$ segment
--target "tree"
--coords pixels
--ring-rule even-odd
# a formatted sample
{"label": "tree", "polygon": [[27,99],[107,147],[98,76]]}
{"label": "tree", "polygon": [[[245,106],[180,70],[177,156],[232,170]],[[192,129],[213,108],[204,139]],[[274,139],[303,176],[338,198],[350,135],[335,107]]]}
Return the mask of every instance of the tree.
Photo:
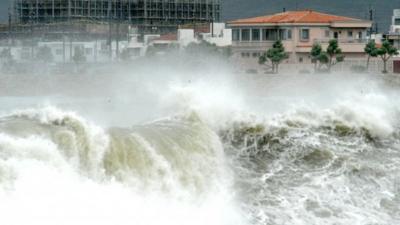
{"label": "tree", "polygon": [[366,69],[368,69],[369,68],[370,60],[371,57],[377,57],[378,55],[378,47],[377,49],[376,44],[374,40],[370,40],[366,45],[364,49],[365,53],[368,55]]}
{"label": "tree", "polygon": [[321,45],[317,43],[313,44],[311,52],[311,59],[314,64],[314,70],[317,71],[317,67],[319,60],[320,62],[320,57],[323,51]]}
{"label": "tree", "polygon": [[329,41],[329,44],[326,51],[329,57],[329,60],[327,64],[329,70],[335,65],[340,62],[343,62],[344,60],[344,56],[342,55],[342,51],[340,47],[339,46],[337,39],[333,39]]}
{"label": "tree", "polygon": [[74,51],[74,55],[73,58],[72,58],[75,63],[78,64],[86,62],[86,56],[85,56],[83,48],[79,47],[75,47]]}
{"label": "tree", "polygon": [[272,66],[266,65],[266,63],[268,60],[267,55],[266,57],[266,53],[263,54],[259,57],[258,62],[260,65],[265,65],[267,67],[266,70],[272,69]]}
{"label": "tree", "polygon": [[323,65],[327,65],[328,69],[330,69],[329,66],[330,61],[330,57],[327,52],[323,51],[322,51],[318,58],[320,64]]}
{"label": "tree", "polygon": [[36,54],[36,59],[42,62],[49,62],[53,61],[54,58],[50,47],[47,46],[43,46],[39,48]]}
{"label": "tree", "polygon": [[285,49],[281,41],[279,40],[273,44],[272,48],[267,50],[264,54],[259,57],[259,64],[265,64],[267,61],[267,59],[271,62],[272,66],[272,72],[274,73],[278,73],[279,67],[279,65],[283,60],[288,58],[289,57],[288,53],[285,52]]}
{"label": "tree", "polygon": [[381,58],[384,64],[384,68],[382,72],[385,73],[387,73],[387,61],[392,57],[399,54],[398,51],[389,41],[385,40],[380,48],[378,48],[377,53]]}

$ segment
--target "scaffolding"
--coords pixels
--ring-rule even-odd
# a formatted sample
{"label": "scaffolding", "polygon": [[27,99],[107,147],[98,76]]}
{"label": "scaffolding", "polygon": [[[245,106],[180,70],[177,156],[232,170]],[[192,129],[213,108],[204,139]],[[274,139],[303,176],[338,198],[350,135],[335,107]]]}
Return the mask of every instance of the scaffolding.
{"label": "scaffolding", "polygon": [[218,22],[220,19],[220,0],[13,0],[13,16],[16,24],[46,24],[75,21],[90,21],[122,23],[128,24],[136,26],[144,33],[159,33],[168,32],[177,28],[178,26],[188,24]]}

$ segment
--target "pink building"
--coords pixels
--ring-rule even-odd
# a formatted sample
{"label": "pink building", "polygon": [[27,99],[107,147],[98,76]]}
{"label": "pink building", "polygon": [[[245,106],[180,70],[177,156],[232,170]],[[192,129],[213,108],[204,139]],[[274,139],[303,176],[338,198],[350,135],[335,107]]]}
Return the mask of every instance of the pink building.
{"label": "pink building", "polygon": [[232,29],[232,46],[235,57],[241,58],[241,61],[250,64],[256,64],[258,61],[258,56],[270,48],[276,40],[282,40],[286,50],[290,56],[286,63],[311,63],[310,54],[311,48],[314,43],[320,43],[325,50],[330,39],[337,39],[342,50],[347,60],[360,59],[365,57],[364,48],[367,41],[367,31],[373,24],[369,21],[340,16],[331,15],[310,10],[304,10],[302,11],[289,11],[276,14],[237,20],[228,22],[228,26]]}

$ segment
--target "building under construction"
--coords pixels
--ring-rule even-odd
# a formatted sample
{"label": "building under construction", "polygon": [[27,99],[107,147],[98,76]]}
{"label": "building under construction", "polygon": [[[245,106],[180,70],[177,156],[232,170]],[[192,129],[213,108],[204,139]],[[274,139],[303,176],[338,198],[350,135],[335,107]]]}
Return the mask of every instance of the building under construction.
{"label": "building under construction", "polygon": [[139,31],[143,33],[164,33],[175,29],[181,25],[187,24],[206,23],[220,20],[220,0],[13,0],[12,13],[15,23],[28,25],[33,24],[46,24],[65,23],[81,21],[107,23],[122,23],[137,26]]}

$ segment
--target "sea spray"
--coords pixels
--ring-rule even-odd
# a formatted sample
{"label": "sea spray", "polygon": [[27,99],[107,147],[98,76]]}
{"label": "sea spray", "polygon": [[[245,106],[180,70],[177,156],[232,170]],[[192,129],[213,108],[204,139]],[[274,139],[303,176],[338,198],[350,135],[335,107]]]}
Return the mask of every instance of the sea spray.
{"label": "sea spray", "polygon": [[52,107],[41,109],[32,109],[11,114],[1,118],[0,127],[0,195],[1,199],[0,210],[6,214],[1,219],[9,224],[108,224],[112,223],[125,224],[157,224],[164,222],[175,224],[240,224],[242,220],[233,204],[232,194],[229,190],[231,180],[229,170],[226,166],[222,147],[217,135],[204,124],[196,115],[180,116],[130,128],[112,128],[107,131],[90,123],[73,113],[66,112]]}

